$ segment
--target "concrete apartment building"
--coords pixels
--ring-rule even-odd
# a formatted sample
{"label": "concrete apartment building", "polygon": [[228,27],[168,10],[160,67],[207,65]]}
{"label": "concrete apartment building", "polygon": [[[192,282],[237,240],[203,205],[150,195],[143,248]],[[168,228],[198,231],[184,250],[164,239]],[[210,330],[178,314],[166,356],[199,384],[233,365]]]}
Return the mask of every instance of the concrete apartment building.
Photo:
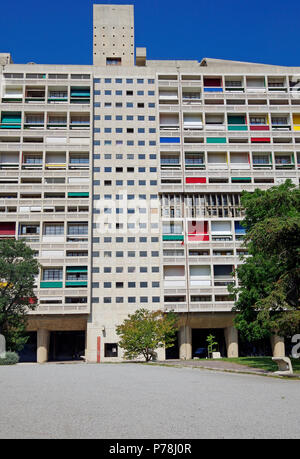
{"label": "concrete apartment building", "polygon": [[[134,14],[132,5],[94,5],[93,44],[93,66],[13,64],[9,54],[0,54],[1,73],[0,176],[0,237],[23,239],[35,250],[42,268],[36,281],[38,306],[29,316],[30,342],[26,349],[40,362],[85,355],[88,361],[123,360],[114,328],[138,308],[174,310],[180,318],[178,341],[171,352],[159,351],[158,358],[174,357],[191,358],[196,347],[204,347],[207,334],[212,331],[218,339],[222,356],[238,356],[238,333],[233,326],[232,302],[227,291],[228,282],[236,282],[231,273],[240,262],[239,256],[243,254],[240,196],[242,190],[265,189],[289,179],[299,185],[300,145],[300,68],[256,64],[205,58],[200,61],[147,60],[146,49],[134,47]],[[275,336],[271,343],[274,355],[284,353],[284,341]]]}

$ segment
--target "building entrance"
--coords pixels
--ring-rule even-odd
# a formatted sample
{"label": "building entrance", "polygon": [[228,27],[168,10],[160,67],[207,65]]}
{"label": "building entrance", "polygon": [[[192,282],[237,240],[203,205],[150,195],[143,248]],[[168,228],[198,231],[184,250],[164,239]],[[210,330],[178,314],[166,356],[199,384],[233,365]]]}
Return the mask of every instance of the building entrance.
{"label": "building entrance", "polygon": [[[219,344],[216,346],[216,350],[221,353],[222,358],[227,356],[225,338],[224,333],[224,329],[214,328],[210,328],[212,329],[206,328],[208,329],[192,329],[192,357],[206,357],[207,350],[208,344],[206,340],[208,335],[212,334],[215,338],[214,340]],[[203,351],[198,350],[202,349]]]}
{"label": "building entrance", "polygon": [[62,361],[81,360],[85,352],[85,331],[52,331],[50,334],[49,361]]}
{"label": "building entrance", "polygon": [[36,330],[31,332],[27,332],[26,335],[29,336],[28,340],[24,347],[23,348],[19,353],[19,361],[22,362],[36,362],[37,360],[37,334]]}

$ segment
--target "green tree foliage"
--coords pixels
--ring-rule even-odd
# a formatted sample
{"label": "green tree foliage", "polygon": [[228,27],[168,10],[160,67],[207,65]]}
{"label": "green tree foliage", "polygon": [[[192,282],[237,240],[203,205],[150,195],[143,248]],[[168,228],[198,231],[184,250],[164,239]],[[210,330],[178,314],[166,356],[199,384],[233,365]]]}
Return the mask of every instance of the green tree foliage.
{"label": "green tree foliage", "polygon": [[23,242],[10,239],[0,240],[0,332],[6,337],[6,348],[15,351],[20,351],[28,339],[25,335],[26,325],[26,315],[28,311],[36,309],[34,289],[34,276],[38,274],[39,270],[39,265],[34,256],[34,251]]}
{"label": "green tree foliage", "polygon": [[144,357],[147,362],[153,358],[155,349],[163,347],[167,348],[172,346],[174,342],[177,329],[177,316],[172,312],[165,314],[161,311],[151,311],[144,309],[137,309],[134,314],[129,314],[122,324],[116,327],[116,332],[121,339],[119,344],[124,350],[124,357],[127,359],[134,359],[141,355]]}
{"label": "green tree foliage", "polygon": [[218,346],[218,342],[216,341],[215,340],[215,336],[211,334],[209,334],[206,339],[206,341],[208,344],[208,356],[211,357],[213,352],[216,352],[216,347],[214,346]]}
{"label": "green tree foliage", "polygon": [[267,337],[274,333],[284,336],[290,336],[300,330],[300,190],[288,179],[284,184],[265,190],[256,189],[253,193],[243,191],[241,201],[242,205],[245,210],[245,217],[243,224],[246,228],[245,244],[250,256],[243,259],[243,263],[236,270],[240,285],[237,287],[229,286],[229,291],[234,295],[235,303],[233,310],[238,312],[234,322],[244,338],[250,341]]}

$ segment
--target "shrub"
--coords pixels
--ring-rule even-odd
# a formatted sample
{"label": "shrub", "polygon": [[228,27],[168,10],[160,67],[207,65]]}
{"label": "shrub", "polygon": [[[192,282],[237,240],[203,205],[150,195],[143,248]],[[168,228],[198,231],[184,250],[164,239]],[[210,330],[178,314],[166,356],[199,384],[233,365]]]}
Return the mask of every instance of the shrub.
{"label": "shrub", "polygon": [[17,353],[13,352],[6,352],[5,356],[4,358],[0,358],[0,365],[13,365],[19,362],[19,357]]}

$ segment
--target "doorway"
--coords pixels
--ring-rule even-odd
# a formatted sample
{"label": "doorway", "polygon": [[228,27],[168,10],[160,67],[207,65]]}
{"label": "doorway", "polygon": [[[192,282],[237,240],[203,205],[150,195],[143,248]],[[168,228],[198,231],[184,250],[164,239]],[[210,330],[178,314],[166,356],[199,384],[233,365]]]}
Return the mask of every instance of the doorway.
{"label": "doorway", "polygon": [[61,361],[82,360],[81,356],[84,356],[85,350],[85,331],[54,331],[50,333],[49,361]]}

